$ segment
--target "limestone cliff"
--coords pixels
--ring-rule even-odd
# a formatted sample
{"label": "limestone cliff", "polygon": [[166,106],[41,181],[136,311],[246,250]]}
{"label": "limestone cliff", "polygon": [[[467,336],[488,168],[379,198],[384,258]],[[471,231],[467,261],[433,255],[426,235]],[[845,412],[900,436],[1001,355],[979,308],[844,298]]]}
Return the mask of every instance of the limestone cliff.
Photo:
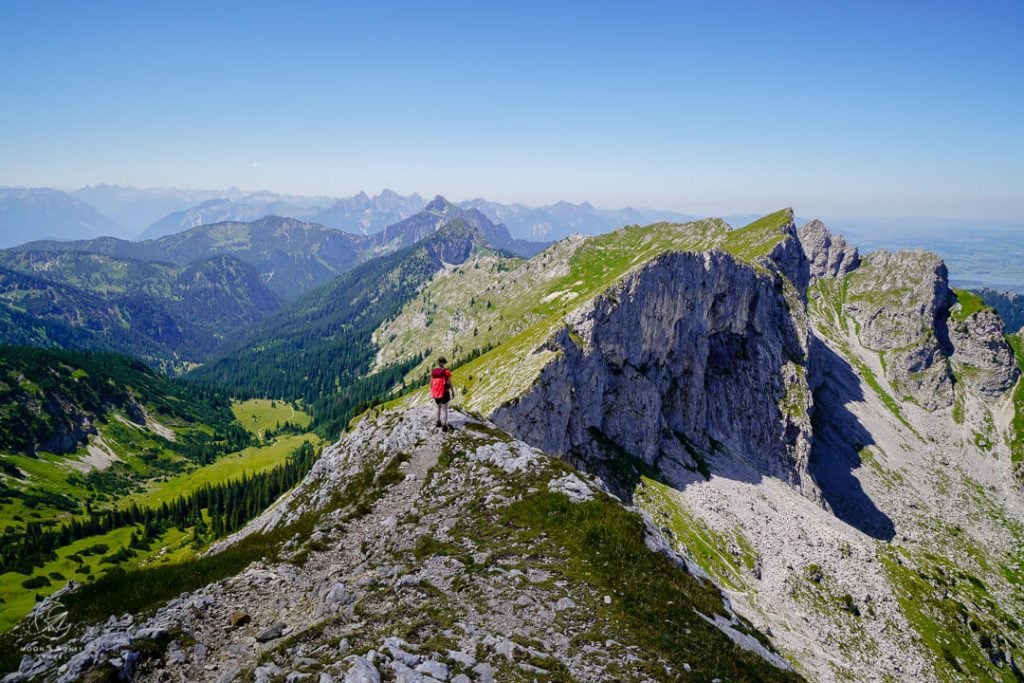
{"label": "limestone cliff", "polygon": [[971,389],[989,397],[1000,397],[1013,387],[1019,376],[1019,371],[1014,362],[1013,353],[1006,340],[1006,332],[1002,319],[993,309],[985,308],[962,318],[951,317],[949,324],[949,337],[953,350],[952,358],[957,379]]}
{"label": "limestone cliff", "polygon": [[745,466],[751,475],[770,475],[807,490],[814,490],[806,471],[810,440],[810,393],[806,384],[807,332],[799,300],[788,297],[783,277],[739,262],[722,251],[706,253],[670,253],[659,256],[587,304],[572,311],[546,348],[557,354],[526,393],[495,411],[493,419],[511,432],[548,452],[601,466],[601,461],[619,457],[609,443],[660,471],[672,481],[683,482],[710,463],[723,468]]}

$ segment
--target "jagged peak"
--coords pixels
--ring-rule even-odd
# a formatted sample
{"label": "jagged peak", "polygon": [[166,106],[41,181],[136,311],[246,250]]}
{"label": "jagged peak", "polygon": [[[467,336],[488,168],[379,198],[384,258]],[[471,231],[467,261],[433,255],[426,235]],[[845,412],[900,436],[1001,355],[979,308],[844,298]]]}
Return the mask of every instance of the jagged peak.
{"label": "jagged peak", "polygon": [[434,197],[434,198],[424,209],[425,212],[446,212],[452,205],[446,198],[439,194]]}
{"label": "jagged peak", "polygon": [[831,233],[822,221],[813,218],[798,229],[797,236],[809,264],[809,276],[811,282],[823,277],[841,277],[859,266],[861,259],[858,249],[852,245],[842,236]]}

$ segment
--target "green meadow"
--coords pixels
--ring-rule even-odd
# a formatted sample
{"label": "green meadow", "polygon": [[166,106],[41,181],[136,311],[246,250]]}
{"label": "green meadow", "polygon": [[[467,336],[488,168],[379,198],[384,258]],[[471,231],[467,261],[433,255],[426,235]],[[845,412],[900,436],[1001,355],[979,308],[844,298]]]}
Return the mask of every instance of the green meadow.
{"label": "green meadow", "polygon": [[239,423],[252,433],[261,436],[267,430],[275,431],[279,429],[287,422],[304,429],[308,427],[312,419],[308,414],[296,409],[287,402],[267,399],[253,399],[245,401],[232,403],[232,411]]}
{"label": "green meadow", "polygon": [[[269,471],[283,463],[305,440],[318,447],[322,440],[313,433],[294,433],[309,428],[312,417],[285,402],[257,399],[232,404],[232,411],[240,423],[259,440],[257,444],[220,457],[208,465],[198,466],[170,450],[167,440],[142,427],[112,417],[99,427],[103,444],[117,459],[102,469],[90,469],[88,448],[67,456],[41,452],[33,456],[0,452],[4,475],[0,477],[9,490],[0,497],[0,530],[7,534],[21,534],[32,521],[50,529],[73,518],[88,519],[88,512],[136,504],[141,508],[155,508],[208,487]],[[210,537],[196,539],[195,528],[171,526],[141,546],[131,547],[132,534],[142,537],[142,525],[129,525],[62,545],[44,565],[32,567],[31,575],[12,570],[0,574],[0,633],[13,628],[38,600],[63,587],[70,579],[87,584],[115,568],[126,569],[178,563],[195,558]],[[286,422],[294,426],[292,431],[283,430]]]}

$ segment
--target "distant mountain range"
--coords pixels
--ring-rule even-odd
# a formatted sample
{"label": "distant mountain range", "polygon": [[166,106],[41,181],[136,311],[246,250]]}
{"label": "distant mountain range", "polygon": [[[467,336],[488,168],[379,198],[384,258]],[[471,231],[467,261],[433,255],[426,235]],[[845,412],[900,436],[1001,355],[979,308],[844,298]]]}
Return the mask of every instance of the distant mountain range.
{"label": "distant mountain range", "polygon": [[229,255],[217,255],[185,266],[148,262],[100,254],[65,252],[4,252],[0,252],[0,343],[110,351],[136,356],[155,366],[179,369],[206,359],[228,336],[254,323],[280,306],[278,299],[265,287],[251,265]]}
{"label": "distant mountain range", "polygon": [[270,289],[283,300],[323,283],[358,263],[360,251],[368,247],[365,238],[294,219],[270,216],[249,223],[225,222],[201,226],[153,240],[134,242],[105,237],[88,240],[62,242],[50,241],[26,243],[13,249],[17,251],[69,251],[94,253],[144,261],[162,261],[185,265],[220,254],[228,254],[251,265]]}
{"label": "distant mountain range", "polygon": [[[48,188],[2,188],[9,206],[0,216],[0,249],[38,239],[69,240],[107,236],[139,240],[156,239],[201,225],[226,221],[247,222],[271,215],[301,219],[355,234],[372,235],[423,210],[427,203],[419,194],[401,195],[387,188],[374,197],[362,192],[350,197],[302,196],[263,192],[245,192],[233,188],[225,190],[162,188],[147,189],[101,184],[66,192]],[[576,204],[563,201],[535,208],[522,203],[504,204],[476,199],[457,203],[462,209],[477,209],[494,223],[505,224],[512,238],[531,241],[554,241],[573,233],[598,234],[629,224],[690,220],[692,216],[650,208],[600,209],[587,202]]]}
{"label": "distant mountain range", "polygon": [[247,222],[270,216],[276,216],[288,218],[298,218],[307,214],[309,210],[281,201],[265,203],[246,203],[234,202],[228,199],[213,199],[183,211],[174,212],[155,222],[148,227],[138,236],[138,240],[151,240],[183,232],[199,226],[225,222]]}
{"label": "distant mountain range", "polygon": [[441,196],[437,196],[420,212],[404,220],[387,227],[382,231],[372,236],[372,242],[376,251],[386,253],[409,246],[437,231],[441,226],[457,221],[477,230],[482,234],[485,242],[490,247],[506,251],[517,256],[528,258],[543,250],[549,243],[513,238],[506,226],[500,223],[496,224],[475,207],[466,209],[449,202]]}
{"label": "distant mountain range", "polygon": [[82,239],[106,234],[118,235],[123,233],[123,228],[110,218],[100,213],[90,205],[63,192],[46,188],[0,188],[0,247],[41,239]]}
{"label": "distant mountain range", "polygon": [[[124,239],[156,239],[207,224],[222,222],[248,222],[272,215],[293,218],[361,236],[373,236],[423,210],[427,203],[419,194],[402,195],[388,189],[373,197],[363,192],[347,198],[290,195],[260,191],[159,188],[143,189],[111,185],[94,185],[67,192],[46,188],[0,188],[0,249],[33,240],[78,240],[106,236]],[[942,254],[957,275],[956,284],[966,287],[986,286],[1024,291],[1024,252],[1019,238],[1021,225],[1010,221],[983,221],[911,218],[854,218],[829,221],[869,250],[876,249],[928,248]],[[505,225],[512,239],[548,242],[576,233],[596,236],[629,224],[645,225],[661,221],[684,222],[694,219],[692,215],[652,208],[602,209],[588,202],[576,203],[562,201],[538,207],[520,203],[503,204],[481,198],[455,203],[461,209],[476,209],[494,223]],[[733,226],[748,224],[758,216],[739,214],[720,216]]]}
{"label": "distant mountain range", "polygon": [[415,193],[406,197],[386,189],[373,198],[362,192],[349,198],[339,199],[330,206],[309,216],[309,220],[337,229],[362,234],[373,234],[422,210],[426,204],[425,200]]}
{"label": "distant mountain range", "polygon": [[599,209],[587,202],[578,204],[562,201],[539,207],[533,207],[522,203],[502,204],[479,198],[458,204],[464,208],[476,208],[493,220],[503,223],[516,238],[544,241],[556,241],[572,234],[597,235],[631,224],[648,224],[661,221],[683,222],[694,220],[694,216],[668,211],[647,208]]}
{"label": "distant mountain range", "polygon": [[280,300],[288,300],[333,278],[362,261],[410,246],[452,221],[460,220],[482,232],[488,245],[521,256],[530,256],[542,249],[544,244],[513,239],[502,226],[496,225],[476,210],[463,210],[438,196],[421,212],[372,236],[353,234],[297,219],[269,216],[250,222],[228,221],[200,226],[155,239],[136,242],[106,237],[73,241],[43,241],[31,242],[14,247],[13,251],[68,251],[94,253],[144,261],[163,261],[185,265],[220,254],[229,254],[253,266],[263,282]]}
{"label": "distant mountain range", "polygon": [[[325,206],[334,198],[318,196],[299,196],[265,192],[246,192],[233,188],[221,190],[165,188],[138,188],[104,184],[84,187],[69,193],[75,197],[90,204],[102,213],[110,217],[125,228],[125,234],[114,235],[129,238],[137,238],[144,229],[174,213],[186,211],[203,203],[218,200],[225,200],[242,205],[262,205],[281,203],[297,206],[308,212],[316,211],[316,207]],[[220,220],[238,220],[241,216],[226,216]],[[267,215],[273,211],[253,217]]]}
{"label": "distant mountain range", "polygon": [[[496,225],[476,209],[462,209],[438,196],[424,210],[373,235],[358,235],[291,218],[268,216],[248,223],[231,221],[204,225],[156,239],[136,242],[110,237],[71,241],[37,241],[0,251],[0,343],[115,351],[139,357],[152,364],[179,370],[206,361],[247,334],[250,328],[285,303],[293,301],[361,265],[429,243],[430,265],[426,278],[444,263],[462,263],[471,250],[487,249],[511,255],[532,256],[546,245],[514,239],[502,225]],[[351,284],[309,295],[333,298],[353,289]],[[375,291],[391,286],[378,282]]]}

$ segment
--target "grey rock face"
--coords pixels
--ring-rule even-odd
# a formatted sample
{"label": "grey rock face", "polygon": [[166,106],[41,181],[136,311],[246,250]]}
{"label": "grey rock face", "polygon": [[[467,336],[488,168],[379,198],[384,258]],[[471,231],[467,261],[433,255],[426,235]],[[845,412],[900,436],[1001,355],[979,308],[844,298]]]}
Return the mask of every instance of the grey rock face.
{"label": "grey rock face", "polygon": [[279,623],[261,632],[256,636],[256,640],[261,643],[263,643],[271,641],[281,637],[287,627],[285,623]]}
{"label": "grey rock face", "polygon": [[855,322],[858,337],[864,346],[880,354],[887,379],[900,399],[912,401],[929,410],[945,408],[953,404],[955,382],[962,382],[969,389],[986,396],[999,396],[1012,387],[1018,375],[1012,352],[1005,340],[1002,321],[994,311],[983,309],[960,321],[950,314],[950,305],[955,299],[949,290],[946,267],[938,255],[920,250],[891,253],[884,251],[872,253],[847,279],[844,310]]}
{"label": "grey rock face", "polygon": [[940,257],[932,252],[917,250],[896,252],[879,251],[870,254],[848,278],[845,310],[855,321],[861,342],[865,347],[883,354],[886,377],[900,399],[913,401],[929,410],[947,407],[953,403],[953,375],[947,359],[948,343],[945,320],[948,313],[949,290],[947,269]]}
{"label": "grey rock face", "polygon": [[937,254],[920,250],[895,252],[881,251],[871,253],[850,277],[846,309],[861,325],[859,336],[865,346],[875,350],[890,350],[914,344],[920,341],[923,335],[934,329],[940,310],[946,305],[949,295],[947,267]]}
{"label": "grey rock face", "polygon": [[799,240],[809,264],[810,279],[841,277],[856,268],[860,262],[860,256],[857,248],[851,245],[841,236],[831,234],[820,220],[813,220],[800,227],[798,232]]}
{"label": "grey rock face", "polygon": [[785,275],[798,290],[802,297],[806,292],[807,287],[810,283],[810,264],[802,243],[799,238],[799,233],[794,223],[790,222],[783,229],[786,236],[773,248],[766,258],[759,259],[761,263],[765,263],[771,269]]}
{"label": "grey rock face", "polygon": [[494,421],[525,441],[547,452],[597,462],[613,456],[608,447],[620,448],[671,477],[685,478],[703,466],[701,460],[736,456],[755,471],[813,490],[805,474],[810,440],[810,395],[803,370],[807,355],[805,326],[793,316],[781,277],[739,263],[725,253],[668,253],[654,260],[603,295],[570,314],[567,325],[548,344],[560,357],[548,365],[530,391],[494,412]]}
{"label": "grey rock face", "polygon": [[949,336],[954,349],[952,358],[957,367],[957,379],[979,393],[989,396],[999,396],[1014,386],[1019,375],[1012,350],[1006,342],[1003,321],[992,309],[983,309],[960,321],[949,319]]}
{"label": "grey rock face", "polygon": [[343,583],[336,582],[324,588],[321,592],[321,601],[314,614],[318,618],[337,613],[343,606],[351,602],[352,598]]}
{"label": "grey rock face", "polygon": [[344,679],[344,683],[380,683],[380,675],[376,668],[366,659],[362,657],[354,657],[352,664]]}

